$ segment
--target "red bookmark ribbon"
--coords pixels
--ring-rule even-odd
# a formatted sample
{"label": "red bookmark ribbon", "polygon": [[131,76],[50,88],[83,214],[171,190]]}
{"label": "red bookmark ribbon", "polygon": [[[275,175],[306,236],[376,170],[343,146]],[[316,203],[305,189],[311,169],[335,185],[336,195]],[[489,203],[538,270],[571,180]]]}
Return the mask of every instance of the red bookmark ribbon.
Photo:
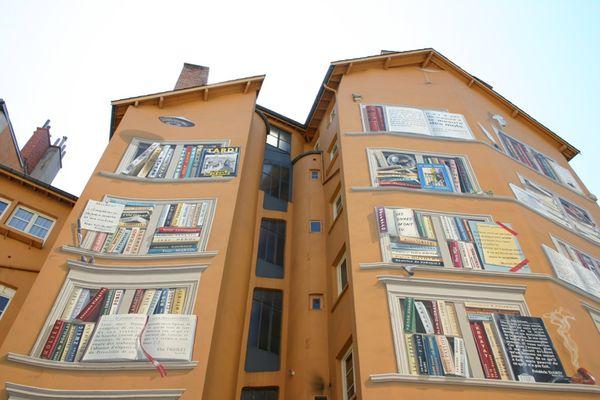
{"label": "red bookmark ribbon", "polygon": [[156,369],[159,373],[162,379],[164,377],[168,374],[167,373],[166,368],[157,360],[145,350],[142,344],[142,338],[145,332],[148,322],[148,317],[146,317],[146,321],[142,330],[138,338],[140,347],[144,355],[147,359]]}
{"label": "red bookmark ribbon", "polygon": [[516,272],[526,265],[528,264],[529,260],[526,258],[516,265],[509,270],[509,272]]}
{"label": "red bookmark ribbon", "polygon": [[507,226],[499,221],[496,221],[496,224],[504,229],[510,233],[514,236],[517,236],[518,234],[518,233]]}

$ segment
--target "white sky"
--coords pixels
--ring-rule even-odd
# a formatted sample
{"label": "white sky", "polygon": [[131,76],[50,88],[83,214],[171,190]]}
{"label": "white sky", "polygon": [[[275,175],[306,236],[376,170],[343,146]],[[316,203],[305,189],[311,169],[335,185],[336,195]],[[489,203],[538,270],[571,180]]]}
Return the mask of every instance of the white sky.
{"label": "white sky", "polygon": [[600,26],[600,1],[398,1],[301,1],[290,4],[283,1],[245,1],[238,3],[222,1],[14,1],[0,0],[0,97],[5,99],[20,145],[24,144],[36,127],[51,119],[53,137],[69,136],[63,169],[52,184],[79,196],[108,141],[111,100],[172,89],[184,61],[211,67],[209,82],[215,82],[266,73],[267,78],[257,102],[303,123],[330,61],[376,54],[382,49],[401,50],[433,47],[465,69],[490,84],[500,93],[583,151],[572,164],[590,190],[600,196],[600,180],[596,158],[600,147],[597,119],[600,102]]}

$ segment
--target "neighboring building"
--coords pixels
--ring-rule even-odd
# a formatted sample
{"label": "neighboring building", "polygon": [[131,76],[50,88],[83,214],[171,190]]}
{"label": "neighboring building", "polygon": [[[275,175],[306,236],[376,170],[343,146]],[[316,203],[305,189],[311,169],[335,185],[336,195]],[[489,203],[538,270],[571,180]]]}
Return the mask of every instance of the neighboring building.
{"label": "neighboring building", "polygon": [[[568,163],[579,150],[433,49],[421,50],[333,62],[304,125],[255,104],[264,76],[207,85],[207,68],[185,64],[176,90],[113,101],[110,142],[57,239],[27,300],[0,350],[0,372],[8,399],[148,399],[307,400],[488,398],[493,399],[585,399],[599,396],[599,386],[573,382],[594,381],[586,373],[600,374],[600,229],[600,209]],[[84,230],[81,241],[72,233],[79,220]]]}
{"label": "neighboring building", "polygon": [[[21,151],[19,150],[4,101],[0,100],[1,111],[0,116],[0,343],[2,343],[26,298],[36,277],[47,258],[60,231],[77,198],[49,184],[60,168],[60,161],[64,152],[64,137],[61,143],[54,146],[50,144],[49,126],[39,127]],[[33,171],[31,175],[25,171]]]}

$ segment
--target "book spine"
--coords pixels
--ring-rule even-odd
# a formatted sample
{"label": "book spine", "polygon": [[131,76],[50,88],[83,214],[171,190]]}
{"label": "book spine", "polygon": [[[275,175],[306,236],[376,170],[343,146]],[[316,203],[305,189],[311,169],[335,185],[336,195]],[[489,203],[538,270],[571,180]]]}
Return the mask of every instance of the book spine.
{"label": "book spine", "polygon": [[406,345],[408,362],[409,366],[409,371],[411,375],[419,375],[419,372],[417,364],[418,363],[415,349],[413,335],[411,334],[404,335]]}
{"label": "book spine", "polygon": [[425,350],[427,361],[429,375],[440,376],[444,376],[443,369],[440,354],[435,336],[424,336]]}
{"label": "book spine", "polygon": [[467,377],[467,369],[466,350],[464,344],[464,339],[456,337],[454,339],[454,367],[455,365],[454,375],[458,376]]}
{"label": "book spine", "polygon": [[172,310],[173,304],[174,303],[175,289],[171,288],[167,290],[167,295],[166,302],[164,307],[163,314],[170,314]]}
{"label": "book spine", "polygon": [[437,308],[436,308],[438,313],[441,325],[441,334],[448,335],[453,335],[448,318],[446,302],[442,300],[431,301],[436,304]]}
{"label": "book spine", "polygon": [[97,232],[93,231],[87,231],[85,236],[83,240],[80,244],[80,248],[87,249],[91,249],[92,244],[95,239]]}
{"label": "book spine", "polygon": [[58,339],[61,334],[62,330],[64,329],[65,321],[61,320],[56,320],[52,328],[43,348],[41,353],[40,358],[45,359],[50,359],[53,352],[58,342]]}
{"label": "book spine", "polygon": [[122,289],[118,289],[114,290],[114,295],[110,306],[109,315],[117,314],[120,305],[124,295],[124,290]]}
{"label": "book spine", "polygon": [[69,333],[71,329],[72,324],[65,322],[64,326],[58,338],[57,343],[51,355],[50,359],[56,361],[60,361],[62,354],[64,350]]}
{"label": "book spine", "polygon": [[100,251],[103,253],[108,253],[109,248],[110,248],[118,230],[116,232],[108,234]]}
{"label": "book spine", "polygon": [[457,165],[457,160],[453,159],[449,159],[444,162],[448,167],[450,169],[450,173],[453,181],[454,187],[454,191],[457,192],[465,192],[463,186],[462,182]]}
{"label": "book spine", "polygon": [[458,217],[454,217],[454,222],[461,241],[468,241],[469,239],[468,235],[464,229],[464,225],[462,223],[462,219]]}
{"label": "book spine", "polygon": [[131,253],[133,247],[133,243],[134,243],[139,232],[140,228],[136,227],[133,227],[130,232],[130,234],[124,247],[123,254],[131,254]]}
{"label": "book spine", "polygon": [[176,314],[183,314],[184,307],[185,303],[186,292],[186,288],[176,288],[175,293],[172,310],[171,313]]}
{"label": "book spine", "polygon": [[208,211],[208,204],[207,202],[202,202],[201,207],[201,208],[196,224],[197,227],[201,227],[204,225],[204,221],[206,217],[206,215]]}
{"label": "book spine", "polygon": [[435,337],[436,341],[439,352],[444,375],[454,375],[455,371],[454,358],[449,342],[446,336],[440,335]]}
{"label": "book spine", "polygon": [[161,289],[161,293],[159,299],[159,300],[155,308],[154,314],[161,314],[165,313],[165,310],[167,303],[169,293],[169,289],[164,288],[166,289]]}
{"label": "book spine", "polygon": [[459,246],[459,242],[453,240],[449,240],[447,241],[450,254],[453,265],[456,268],[463,268]]}
{"label": "book spine", "polygon": [[165,178],[166,176],[167,171],[174,152],[174,148],[173,147],[169,145],[169,147],[167,153],[163,162],[157,174],[157,178]]}
{"label": "book spine", "polygon": [[500,375],[494,361],[491,348],[486,335],[484,327],[481,321],[470,321],[470,325],[478,352],[485,378],[488,379],[500,379]]}
{"label": "book spine", "polygon": [[191,175],[194,163],[195,163],[198,156],[196,147],[192,147],[190,156],[190,160],[189,160],[185,175],[185,178],[189,178]]}
{"label": "book spine", "polygon": [[111,241],[111,242],[108,247],[107,252],[109,253],[113,253],[115,252],[115,248],[118,246],[121,239],[126,229],[122,227],[119,227],[117,231]]}
{"label": "book spine", "polygon": [[81,293],[78,298],[74,308],[68,319],[75,319],[83,309],[88,303],[90,301],[91,293],[90,289],[84,288],[81,291]]}
{"label": "book spine", "polygon": [[492,322],[490,321],[482,321],[485,330],[492,352],[493,357],[495,362],[501,379],[504,380],[509,380],[510,378],[501,352],[500,347],[497,342],[493,329]]}
{"label": "book spine", "polygon": [[419,375],[429,375],[429,370],[426,353],[425,349],[424,336],[420,334],[413,334],[412,337],[414,342],[414,346],[417,363],[417,370]]}
{"label": "book spine", "polygon": [[435,234],[432,221],[431,216],[427,215],[423,215],[422,217],[423,219],[423,223],[426,235],[424,236],[428,239],[435,239]]}
{"label": "book spine", "polygon": [[87,305],[79,314],[76,319],[84,321],[90,321],[96,318],[97,314],[100,309],[108,291],[108,288],[102,288],[98,290],[98,291],[92,299]]}
{"label": "book spine", "polygon": [[156,178],[161,167],[164,162],[169,147],[170,146],[166,145],[162,147],[161,151],[158,156],[148,175],[148,178]]}
{"label": "book spine", "polygon": [[473,188],[474,189],[468,174],[467,169],[462,159],[458,158],[454,159],[456,165],[458,176],[459,174],[460,186],[463,193],[468,193],[473,192]]}
{"label": "book spine", "polygon": [[173,218],[173,220],[171,223],[172,226],[179,226],[179,220],[181,216],[182,208],[183,210],[184,203],[177,203]]}
{"label": "book spine", "polygon": [[159,145],[158,143],[152,143],[149,147],[130,163],[123,172],[123,174],[128,175],[137,175],[139,171],[142,167],[145,162]]}
{"label": "book spine", "polygon": [[416,328],[415,311],[415,303],[414,298],[410,297],[406,297],[404,301],[404,332],[415,332]]}
{"label": "book spine", "polygon": [[132,245],[131,249],[130,254],[138,254],[141,246],[142,241],[146,231],[146,229],[142,229],[140,228]]}
{"label": "book spine", "polygon": [[85,323],[84,328],[76,354],[74,361],[79,361],[81,358],[85,350],[94,330],[95,324],[93,323]]}
{"label": "book spine", "polygon": [[98,232],[92,245],[91,250],[95,252],[100,252],[108,235],[106,232]]}
{"label": "book spine", "polygon": [[147,315],[152,315],[157,313],[156,311],[157,307],[162,295],[162,289],[156,289],[153,294],[153,296],[150,303],[147,311]]}
{"label": "book spine", "polygon": [[151,169],[159,155],[161,150],[160,146],[157,146],[148,159],[144,164],[140,171],[137,175],[139,177],[146,177],[149,173]]}
{"label": "book spine", "polygon": [[133,314],[137,313],[140,307],[145,290],[143,289],[135,289],[135,293],[128,311],[128,313]]}
{"label": "book spine", "polygon": [[468,252],[467,246],[468,244],[464,242],[457,242],[456,241],[459,254],[463,268],[467,269],[471,269],[473,268],[473,264],[470,256]]}
{"label": "book spine", "polygon": [[74,362],[77,352],[82,336],[85,326],[84,324],[76,324],[74,327],[74,331],[72,339],[69,343],[69,345],[65,352],[66,356],[64,361],[70,362]]}
{"label": "book spine", "polygon": [[185,149],[184,159],[182,165],[181,169],[179,173],[179,178],[184,178],[186,173],[187,167],[188,167],[191,155],[191,150],[192,152],[191,146],[186,146]]}
{"label": "book spine", "polygon": [[197,248],[195,245],[194,247],[180,248],[151,248],[148,250],[148,254],[162,254],[181,253],[187,253],[196,252]]}
{"label": "book spine", "polygon": [[175,211],[177,207],[177,205],[175,204],[169,204],[168,206],[168,210],[166,218],[163,226],[172,226],[173,219]]}
{"label": "book spine", "polygon": [[399,235],[401,236],[397,236],[397,237],[400,242],[407,243],[422,245],[427,246],[437,247],[437,243],[435,240],[423,239],[409,236],[405,236]]}
{"label": "book spine", "polygon": [[201,228],[186,227],[161,227],[157,229],[158,234],[159,233],[199,233],[201,232]]}
{"label": "book spine", "polygon": [[109,315],[115,293],[115,289],[109,289],[105,297],[104,301],[100,310],[100,316],[105,315]]}
{"label": "book spine", "polygon": [[468,254],[470,254],[472,262],[473,269],[480,270],[484,269],[483,268],[479,256],[475,247],[472,243],[467,243],[467,250]]}
{"label": "book spine", "polygon": [[155,296],[156,290],[157,289],[146,289],[144,292],[140,305],[137,311],[137,313],[144,314],[152,314],[149,310],[152,302]]}
{"label": "book spine", "polygon": [[123,234],[118,242],[117,246],[114,248],[113,252],[119,254],[123,253],[125,247],[131,234],[131,229],[124,229]]}
{"label": "book spine", "polygon": [[455,306],[453,303],[446,303],[446,310],[450,328],[449,331],[451,335],[456,336],[460,336],[460,331],[458,325],[458,321]]}
{"label": "book spine", "polygon": [[79,297],[81,296],[82,290],[81,288],[74,288],[69,299],[61,316],[61,319],[68,320],[70,319],[72,315]]}
{"label": "book spine", "polygon": [[437,303],[436,301],[428,301],[423,303],[426,304],[426,308],[431,310],[430,315],[431,313],[433,323],[434,331],[435,334],[438,335],[443,334],[443,331]]}
{"label": "book spine", "polygon": [[433,334],[434,332],[433,324],[425,306],[422,301],[415,301],[415,306],[417,313],[424,328],[426,333],[429,334]]}
{"label": "book spine", "polygon": [[196,156],[194,160],[190,174],[190,177],[198,177],[199,173],[200,163],[203,156],[203,146],[199,144],[196,148]]}
{"label": "book spine", "polygon": [[369,124],[369,131],[382,131],[381,127],[383,124],[382,116],[383,118],[383,113],[379,113],[378,110],[382,106],[366,106],[367,119]]}

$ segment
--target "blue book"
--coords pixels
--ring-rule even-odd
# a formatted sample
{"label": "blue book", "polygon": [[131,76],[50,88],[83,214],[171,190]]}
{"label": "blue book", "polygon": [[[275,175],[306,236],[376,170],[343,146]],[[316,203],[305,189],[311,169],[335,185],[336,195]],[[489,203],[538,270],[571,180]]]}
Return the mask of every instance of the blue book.
{"label": "blue book", "polygon": [[419,179],[421,183],[421,188],[428,190],[432,190],[448,192],[453,192],[454,190],[452,179],[446,165],[442,164],[425,164],[419,163],[417,166]]}
{"label": "blue book", "polygon": [[160,299],[161,299],[162,295],[162,290],[164,289],[157,288],[155,292],[147,311],[147,315],[150,315],[154,314]]}
{"label": "blue book", "polygon": [[168,294],[168,289],[161,289],[161,294],[158,302],[155,308],[154,313],[155,314],[163,314],[165,311],[165,307],[167,302]]}
{"label": "blue book", "polygon": [[425,352],[427,359],[427,363],[428,367],[429,375],[444,376],[442,363],[440,355],[435,336],[423,336],[425,346]]}
{"label": "blue book", "polygon": [[454,217],[453,219],[459,233],[459,235],[461,239],[461,241],[470,241],[470,239],[462,222],[461,218],[457,217]]}
{"label": "blue book", "polygon": [[185,178],[189,178],[190,176],[194,161],[197,151],[196,147],[194,146],[191,151],[190,159],[188,163],[187,168],[185,175]]}
{"label": "blue book", "polygon": [[75,326],[75,330],[72,341],[69,345],[67,351],[67,355],[65,361],[70,362],[74,362],[84,329],[85,329],[85,324],[79,324]]}
{"label": "blue book", "polygon": [[415,352],[416,358],[416,362],[419,375],[428,375],[429,371],[427,363],[427,359],[426,355],[425,350],[424,336],[419,334],[413,334],[412,338],[414,343]]}
{"label": "blue book", "polygon": [[148,254],[159,254],[178,253],[184,253],[195,252],[197,251],[197,247],[191,247],[187,248],[151,248],[148,250]]}

